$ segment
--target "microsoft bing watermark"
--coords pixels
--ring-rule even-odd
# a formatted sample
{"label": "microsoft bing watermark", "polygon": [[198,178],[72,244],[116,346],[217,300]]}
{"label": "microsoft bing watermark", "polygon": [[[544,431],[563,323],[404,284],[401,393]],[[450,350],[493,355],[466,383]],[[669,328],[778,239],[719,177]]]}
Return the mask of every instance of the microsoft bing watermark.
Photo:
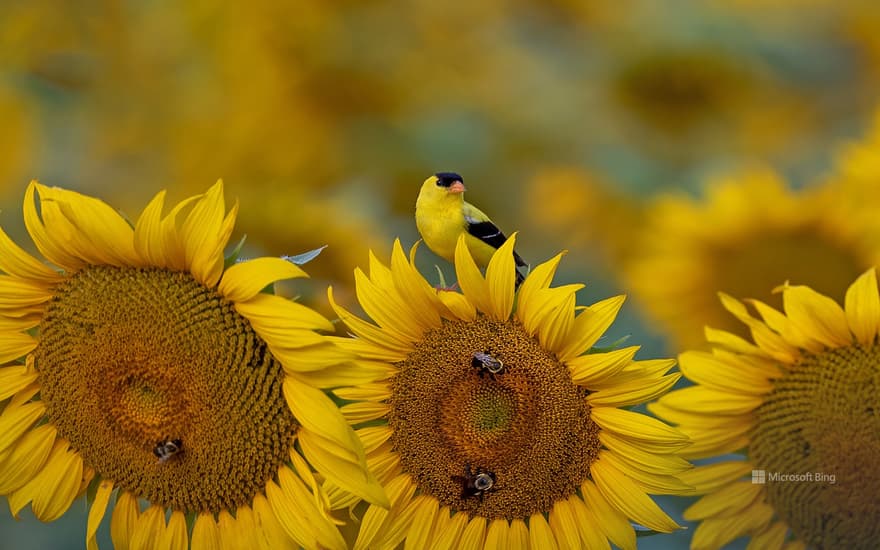
{"label": "microsoft bing watermark", "polygon": [[764,470],[752,470],[752,484],[765,484],[769,482],[777,483],[775,482],[824,483],[832,485],[836,483],[836,475],[830,474],[820,472],[788,473],[776,472],[768,472]]}

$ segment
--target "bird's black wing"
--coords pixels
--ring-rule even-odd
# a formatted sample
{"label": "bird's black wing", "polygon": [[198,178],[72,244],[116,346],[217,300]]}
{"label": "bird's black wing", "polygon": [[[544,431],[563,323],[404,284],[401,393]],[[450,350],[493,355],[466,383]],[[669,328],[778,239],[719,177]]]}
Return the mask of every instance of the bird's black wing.
{"label": "bird's black wing", "polygon": [[[467,217],[466,216],[467,228],[468,233],[496,249],[503,245],[507,238],[499,228],[495,224],[490,221],[477,221]],[[523,259],[514,251],[513,255],[517,266],[525,267],[527,265]]]}

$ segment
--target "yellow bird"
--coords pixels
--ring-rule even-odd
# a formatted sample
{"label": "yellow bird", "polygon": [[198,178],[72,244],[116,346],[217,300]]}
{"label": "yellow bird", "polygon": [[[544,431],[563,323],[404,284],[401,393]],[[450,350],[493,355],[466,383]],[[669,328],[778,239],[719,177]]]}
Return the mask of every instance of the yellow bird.
{"label": "yellow bird", "polygon": [[[506,241],[506,237],[485,213],[464,200],[463,194],[465,190],[462,176],[451,172],[440,172],[426,179],[421,188],[416,204],[416,224],[419,232],[427,245],[434,253],[448,261],[453,262],[456,243],[461,233],[466,233],[466,243],[471,254],[478,265],[485,268],[488,264],[494,252]],[[522,267],[528,266],[518,254],[514,251],[514,259],[517,266]],[[516,279],[517,287],[525,279],[517,268]]]}

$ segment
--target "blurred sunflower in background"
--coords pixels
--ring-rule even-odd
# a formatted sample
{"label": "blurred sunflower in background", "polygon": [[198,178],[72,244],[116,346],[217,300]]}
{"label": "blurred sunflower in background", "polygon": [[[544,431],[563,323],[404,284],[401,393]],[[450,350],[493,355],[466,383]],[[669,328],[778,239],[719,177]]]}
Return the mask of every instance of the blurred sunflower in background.
{"label": "blurred sunflower in background", "polygon": [[659,197],[649,211],[636,248],[640,253],[629,258],[625,275],[636,301],[669,335],[674,346],[680,349],[700,347],[703,326],[708,325],[744,335],[745,329],[733,322],[716,301],[716,291],[770,301],[774,299],[768,290],[788,280],[801,281],[838,299],[841,288],[866,268],[880,260],[880,250],[876,238],[876,226],[868,221],[866,211],[839,197],[837,187],[826,185],[792,191],[771,171],[753,171],[742,175],[708,183],[703,200],[674,195]]}
{"label": "blurred sunflower in background", "polygon": [[368,463],[387,490],[392,508],[368,507],[354,548],[395,547],[405,540],[407,546],[451,548],[571,548],[607,546],[609,540],[621,548],[635,549],[636,537],[631,521],[660,533],[679,528],[647,494],[683,494],[691,489],[676,478],[690,465],[672,454],[689,443],[685,437],[655,419],[624,409],[665,393],[679,378],[672,360],[632,360],[639,346],[608,350],[592,349],[613,321],[624,299],[621,295],[578,309],[574,295],[583,285],[549,286],[563,254],[534,267],[515,295],[514,235],[495,253],[483,278],[461,237],[455,252],[455,269],[462,293],[431,288],[414,266],[415,247],[409,260],[396,240],[389,267],[371,255],[368,275],[358,270],[355,275],[358,300],[375,325],[356,317],[334,302],[334,308],[355,336],[339,344],[358,354],[361,366],[388,370],[384,380],[333,390],[347,402],[341,409],[365,442]]}
{"label": "blurred sunflower in background", "polygon": [[104,201],[32,182],[24,199],[24,220],[38,250],[56,269],[29,255],[0,230],[0,324],[2,328],[0,401],[6,401],[0,419],[0,492],[7,496],[14,516],[30,502],[36,518],[50,523],[66,512],[76,498],[88,492],[92,504],[88,520],[87,547],[96,548],[96,532],[116,492],[110,530],[117,548],[188,548],[216,548],[220,540],[236,548],[346,547],[318,481],[325,479],[375,504],[388,505],[382,488],[366,470],[363,448],[339,411],[321,388],[370,380],[376,369],[353,370],[352,356],[315,331],[333,329],[329,321],[305,306],[261,291],[276,281],[306,276],[298,266],[279,258],[261,258],[225,265],[223,251],[232,232],[238,207],[226,210],[221,183],[162,214],[165,192],[155,195],[133,227]]}
{"label": "blurred sunflower in background", "polygon": [[[749,548],[762,549],[801,548],[834,548],[875,549],[880,541],[880,469],[876,468],[880,450],[880,399],[876,390],[880,382],[878,334],[880,327],[880,299],[874,267],[852,282],[845,294],[844,306],[807,286],[785,285],[782,290],[784,313],[756,299],[742,302],[722,293],[723,306],[750,330],[751,341],[722,330],[706,329],[707,340],[713,344],[712,352],[688,351],[680,356],[681,371],[697,385],[669,393],[648,407],[654,414],[675,424],[695,442],[680,453],[689,459],[718,458],[722,459],[681,474],[682,479],[704,496],[685,511],[685,519],[699,522],[690,545],[694,549],[719,549],[739,537],[750,537]],[[727,455],[742,452],[742,457]]]}

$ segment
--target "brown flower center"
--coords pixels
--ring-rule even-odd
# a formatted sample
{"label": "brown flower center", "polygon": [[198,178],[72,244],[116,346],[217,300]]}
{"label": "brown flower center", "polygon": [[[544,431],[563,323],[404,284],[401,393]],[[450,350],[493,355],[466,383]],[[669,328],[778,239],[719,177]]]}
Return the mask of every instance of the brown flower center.
{"label": "brown flower center", "polygon": [[752,459],[758,467],[767,471],[767,498],[798,539],[814,548],[875,548],[880,538],[880,469],[876,466],[880,453],[880,347],[851,346],[807,356],[775,384],[765,403],[757,410],[757,421],[749,451]]}
{"label": "brown flower center", "polygon": [[474,321],[450,321],[427,333],[404,362],[393,382],[389,423],[393,430],[392,445],[401,458],[402,469],[413,476],[421,491],[438,499],[444,506],[489,518],[525,518],[536,512],[548,512],[556,501],[572,495],[589,475],[589,467],[599,452],[598,427],[591,421],[585,390],[572,383],[568,368],[527,333],[517,320],[498,322],[481,315]]}
{"label": "brown flower center", "polygon": [[34,354],[40,375],[41,392],[50,420],[97,473],[149,502],[184,511],[232,510],[251,501],[287,458],[297,425],[282,395],[283,370],[250,325],[223,297],[194,280],[189,274],[164,270],[95,266],[76,273],[59,287],[40,325],[40,342]]}

